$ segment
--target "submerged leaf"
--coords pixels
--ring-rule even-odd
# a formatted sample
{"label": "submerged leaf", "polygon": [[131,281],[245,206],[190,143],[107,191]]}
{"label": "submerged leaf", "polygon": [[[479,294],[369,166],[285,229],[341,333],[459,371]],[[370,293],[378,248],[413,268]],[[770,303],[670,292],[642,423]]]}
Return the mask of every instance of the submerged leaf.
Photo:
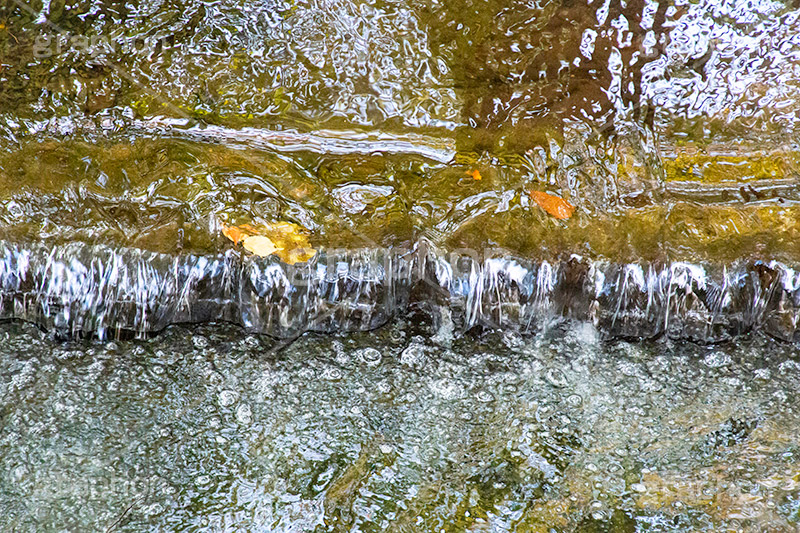
{"label": "submerged leaf", "polygon": [[278,254],[285,263],[292,265],[299,263],[308,261],[316,255],[316,251],[312,248],[297,248],[284,253],[282,251]]}
{"label": "submerged leaf", "polygon": [[310,244],[305,229],[298,225],[287,222],[275,222],[273,223],[255,226],[248,224],[221,228],[223,235],[236,244],[242,243],[246,250],[260,256],[266,256],[274,253],[284,262],[291,265],[309,260],[317,254]]}
{"label": "submerged leaf", "polygon": [[317,253],[311,246],[309,242],[304,228],[296,224],[285,222],[275,222],[264,226],[262,230],[259,232],[269,237],[280,250],[276,253],[281,260],[288,264],[293,265],[299,262],[304,262],[313,257]]}
{"label": "submerged leaf", "polygon": [[477,169],[470,171],[466,171],[466,174],[470,175],[475,180],[480,180],[483,178],[482,177],[479,170]]}
{"label": "submerged leaf", "polygon": [[565,200],[559,197],[551,195],[547,193],[539,191],[530,191],[530,194],[534,201],[549,214],[556,218],[561,220],[570,218],[575,210],[575,207]]}
{"label": "submerged leaf", "polygon": [[241,231],[238,227],[232,226],[234,227],[223,227],[222,230],[223,235],[233,242],[234,244],[238,244],[246,235],[245,233]]}
{"label": "submerged leaf", "polygon": [[269,238],[259,235],[245,237],[242,243],[244,248],[254,254],[263,257],[267,256],[279,250]]}

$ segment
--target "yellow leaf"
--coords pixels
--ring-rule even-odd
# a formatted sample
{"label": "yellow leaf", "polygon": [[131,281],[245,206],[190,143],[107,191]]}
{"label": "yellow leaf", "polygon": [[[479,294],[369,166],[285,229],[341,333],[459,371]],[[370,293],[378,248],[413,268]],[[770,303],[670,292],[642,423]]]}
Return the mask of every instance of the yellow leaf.
{"label": "yellow leaf", "polygon": [[248,251],[256,255],[263,257],[267,256],[279,250],[269,238],[259,235],[245,237],[242,243],[244,248]]}
{"label": "yellow leaf", "polygon": [[304,262],[313,257],[317,253],[311,246],[303,228],[299,225],[287,222],[274,222],[263,227],[261,232],[269,237],[281,251],[275,253],[287,264],[294,264],[300,262]]}
{"label": "yellow leaf", "polygon": [[316,251],[310,245],[305,229],[298,225],[287,222],[275,222],[267,224],[254,226],[250,224],[244,224],[222,228],[222,234],[236,244],[242,243],[245,249],[259,256],[266,256],[274,253],[285,263],[293,265],[299,262],[308,261],[316,255]]}
{"label": "yellow leaf", "polygon": [[562,198],[539,191],[530,191],[530,194],[534,201],[549,214],[558,219],[569,219],[572,215],[575,209],[575,207]]}

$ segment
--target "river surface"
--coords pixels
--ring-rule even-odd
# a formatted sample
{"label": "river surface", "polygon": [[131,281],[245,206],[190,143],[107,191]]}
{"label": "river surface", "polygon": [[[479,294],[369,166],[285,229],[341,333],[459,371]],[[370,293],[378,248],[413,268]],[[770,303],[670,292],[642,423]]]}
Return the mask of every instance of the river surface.
{"label": "river surface", "polygon": [[7,325],[0,330],[2,411],[0,497],[4,530],[235,531],[717,531],[793,531],[800,516],[800,450],[797,439],[800,387],[800,350],[759,336],[724,345],[602,342],[593,328],[579,324],[532,339],[501,333],[455,338],[445,333],[433,338],[423,324],[402,321],[376,332],[338,336],[307,335],[283,349],[265,337],[249,336],[232,327],[171,328],[148,342],[58,343],[29,326]]}
{"label": "river surface", "polygon": [[[20,531],[795,531],[800,521],[799,437],[800,335],[800,6],[796,1],[482,0],[5,0],[0,15],[0,530]],[[255,257],[231,236],[231,228],[253,228],[280,244],[275,256]],[[575,207],[562,217],[542,207],[543,193]]]}

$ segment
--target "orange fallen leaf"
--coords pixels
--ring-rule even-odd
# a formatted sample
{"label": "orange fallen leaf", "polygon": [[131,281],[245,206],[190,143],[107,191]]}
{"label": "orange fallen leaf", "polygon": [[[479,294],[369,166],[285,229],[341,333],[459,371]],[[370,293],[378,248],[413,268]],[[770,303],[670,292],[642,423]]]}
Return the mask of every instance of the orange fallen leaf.
{"label": "orange fallen leaf", "polygon": [[257,235],[260,232],[250,224],[245,224],[238,226],[222,227],[222,234],[235,244],[238,245],[241,241],[249,236]]}
{"label": "orange fallen leaf", "polygon": [[234,227],[223,227],[222,230],[223,235],[233,242],[234,244],[238,244],[246,235],[237,227],[233,226]]}
{"label": "orange fallen leaf", "polygon": [[465,172],[466,174],[471,176],[475,180],[481,180],[482,178],[481,174],[480,174],[479,170],[475,169],[475,170]]}
{"label": "orange fallen leaf", "polygon": [[549,214],[556,218],[561,220],[568,219],[571,217],[575,209],[575,207],[565,200],[559,197],[551,195],[547,193],[539,191],[530,191],[530,194],[534,201]]}

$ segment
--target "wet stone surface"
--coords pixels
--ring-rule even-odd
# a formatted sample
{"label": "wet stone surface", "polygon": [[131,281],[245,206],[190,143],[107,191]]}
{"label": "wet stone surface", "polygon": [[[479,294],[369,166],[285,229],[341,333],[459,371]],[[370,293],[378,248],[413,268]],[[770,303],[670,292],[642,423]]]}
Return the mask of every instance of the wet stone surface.
{"label": "wet stone surface", "polygon": [[664,342],[643,343],[603,342],[589,325],[565,327],[535,337],[493,333],[433,337],[426,327],[409,321],[371,332],[344,336],[306,335],[287,347],[230,326],[173,327],[152,340],[99,343],[56,343],[35,329],[16,323],[2,325],[0,349],[0,504],[3,531],[81,530],[378,531],[457,531],[496,528],[515,531],[577,531],[794,530],[800,517],[800,476],[797,441],[800,350],[759,336],[714,346]]}

